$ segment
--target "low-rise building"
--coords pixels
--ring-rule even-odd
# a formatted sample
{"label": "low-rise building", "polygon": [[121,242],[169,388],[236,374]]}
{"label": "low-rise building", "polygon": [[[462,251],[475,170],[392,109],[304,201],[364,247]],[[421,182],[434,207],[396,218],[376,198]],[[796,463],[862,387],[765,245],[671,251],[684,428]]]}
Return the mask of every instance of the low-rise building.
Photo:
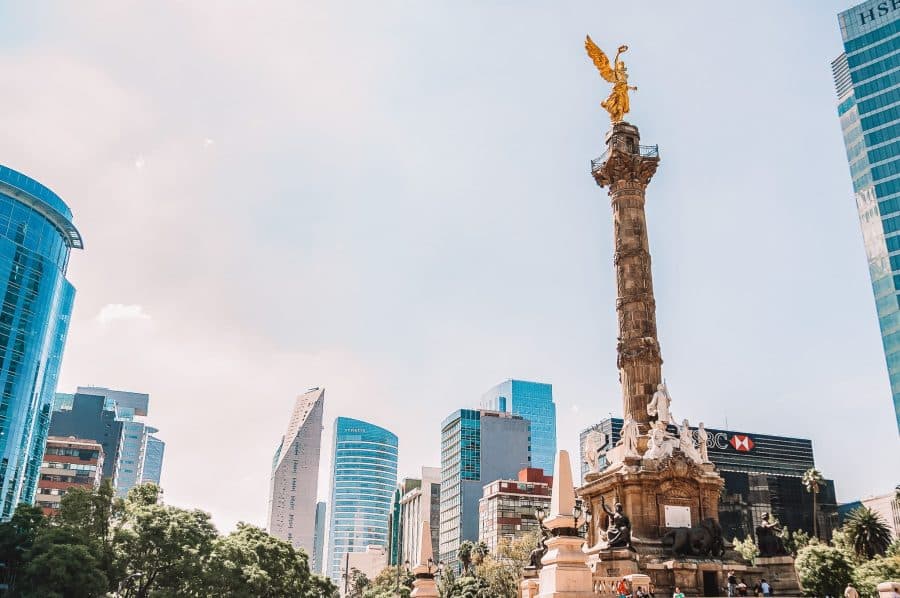
{"label": "low-rise building", "polygon": [[387,565],[387,552],[383,546],[373,545],[367,545],[364,551],[345,553],[342,565],[342,578],[340,586],[341,596],[348,596],[347,590],[352,586],[352,581],[356,572],[365,575],[369,580],[373,580]]}
{"label": "low-rise building", "polygon": [[512,540],[539,529],[539,522],[536,517],[536,511],[539,507],[545,511],[549,511],[553,478],[545,475],[541,468],[525,468],[520,471],[516,480],[497,480],[485,485],[483,489],[483,496],[479,502],[479,540],[487,545],[491,553],[495,553],[502,539]]}
{"label": "low-rise building", "polygon": [[102,477],[104,455],[102,446],[99,442],[71,437],[65,438],[51,436],[47,439],[43,461],[41,465],[35,504],[41,508],[46,516],[54,515],[58,512],[62,498],[72,487],[95,490],[99,487]]}
{"label": "low-rise building", "polygon": [[889,493],[862,499],[848,503],[843,504],[838,507],[839,515],[842,525],[847,515],[855,509],[861,507],[865,507],[878,514],[890,530],[894,539],[900,539],[900,495],[895,491]]}

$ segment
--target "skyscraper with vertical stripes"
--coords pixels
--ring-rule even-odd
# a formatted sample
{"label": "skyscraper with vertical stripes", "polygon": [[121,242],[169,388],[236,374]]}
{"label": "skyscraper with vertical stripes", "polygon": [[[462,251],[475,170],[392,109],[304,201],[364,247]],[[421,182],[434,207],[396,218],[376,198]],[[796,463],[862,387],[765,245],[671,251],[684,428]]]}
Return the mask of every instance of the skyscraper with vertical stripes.
{"label": "skyscraper with vertical stripes", "polygon": [[900,431],[900,0],[870,0],[840,13],[838,17],[844,51],[832,64],[840,119],[874,295],[889,377],[897,426]]}

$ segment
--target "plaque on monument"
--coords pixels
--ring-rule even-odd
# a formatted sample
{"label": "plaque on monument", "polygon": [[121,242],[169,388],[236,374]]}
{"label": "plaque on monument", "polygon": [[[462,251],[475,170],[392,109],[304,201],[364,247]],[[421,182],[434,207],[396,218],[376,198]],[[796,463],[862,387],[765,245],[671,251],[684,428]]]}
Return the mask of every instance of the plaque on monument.
{"label": "plaque on monument", "polygon": [[670,528],[691,528],[691,510],[689,506],[682,506],[664,505],[665,527]]}

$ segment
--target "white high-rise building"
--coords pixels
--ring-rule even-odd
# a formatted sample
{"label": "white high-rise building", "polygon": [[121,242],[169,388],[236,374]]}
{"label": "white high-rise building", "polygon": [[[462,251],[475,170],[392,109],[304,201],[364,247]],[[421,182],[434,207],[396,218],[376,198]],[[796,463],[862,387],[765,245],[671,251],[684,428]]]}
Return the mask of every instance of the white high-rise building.
{"label": "white high-rise building", "polygon": [[291,543],[296,548],[302,548],[311,557],[314,553],[314,543],[317,502],[317,485],[319,469],[325,389],[313,388],[296,399],[289,425],[273,458],[270,488],[267,528],[270,534]]}

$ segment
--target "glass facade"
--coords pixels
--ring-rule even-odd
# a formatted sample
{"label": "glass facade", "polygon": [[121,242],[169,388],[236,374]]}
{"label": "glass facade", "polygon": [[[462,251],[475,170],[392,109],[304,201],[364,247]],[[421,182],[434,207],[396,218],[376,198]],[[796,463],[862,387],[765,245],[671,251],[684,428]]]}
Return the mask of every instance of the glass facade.
{"label": "glass facade", "polygon": [[552,385],[543,383],[511,379],[497,385],[484,394],[480,403],[480,408],[513,413],[531,421],[532,467],[543,469],[549,475],[553,475],[553,471],[557,447],[556,436],[556,409],[552,395]]}
{"label": "glass facade", "polygon": [[521,416],[495,411],[462,409],[454,412],[442,422],[439,557],[449,567],[459,571],[457,551],[462,541],[478,539],[478,501],[482,497],[484,484],[496,480],[513,478],[522,469],[531,466],[530,422]]}
{"label": "glass facade", "polygon": [[388,544],[388,521],[393,497],[397,484],[398,439],[396,435],[374,424],[346,417],[340,417],[335,420],[334,429],[331,491],[326,575],[341,587],[346,554],[352,552],[365,552],[367,546],[372,545],[386,548]]}
{"label": "glass facade", "polygon": [[19,502],[33,503],[49,425],[51,410],[75,292],[73,287],[65,277],[71,248],[82,248],[81,238],[72,224],[72,214],[64,202],[49,189],[15,170],[0,165],[0,294],[3,300],[0,310],[0,518],[8,519]]}
{"label": "glass facade", "polygon": [[[150,482],[160,485],[161,473],[165,449],[165,442],[154,436],[151,435],[147,437],[141,483]],[[150,434],[156,433],[157,429],[148,427],[147,430]]]}
{"label": "glass facade", "polygon": [[870,0],[841,13],[838,17],[845,52],[832,63],[838,101],[838,110],[875,299],[897,422],[900,431],[900,1]]}

